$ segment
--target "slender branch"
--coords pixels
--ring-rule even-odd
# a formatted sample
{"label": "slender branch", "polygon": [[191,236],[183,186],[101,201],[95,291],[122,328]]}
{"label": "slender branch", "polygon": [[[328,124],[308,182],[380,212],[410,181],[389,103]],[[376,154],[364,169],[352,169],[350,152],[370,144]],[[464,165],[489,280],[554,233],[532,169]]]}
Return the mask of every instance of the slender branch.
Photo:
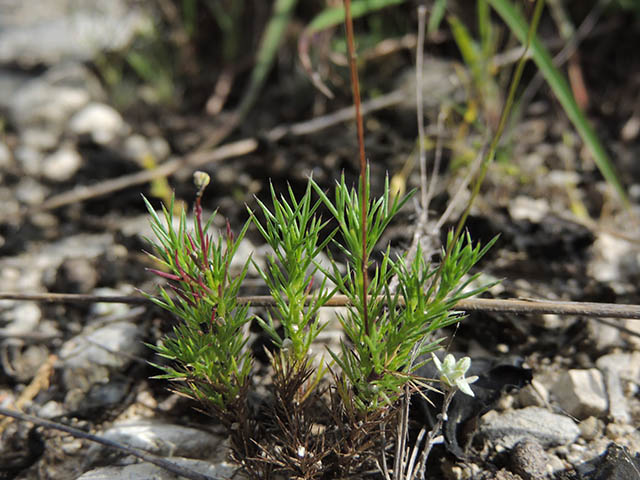
{"label": "slender branch", "polygon": [[0,415],[14,418],[25,422],[29,422],[42,427],[66,432],[74,437],[88,440],[115,449],[119,450],[153,464],[182,477],[193,480],[217,480],[212,477],[181,466],[140,449],[118,443],[108,439],[87,433],[81,430],[59,423],[30,415],[17,411],[0,407]]}
{"label": "slender branch", "polygon": [[[640,319],[640,305],[565,301],[556,301],[532,298],[520,299],[489,299],[477,298],[462,300],[456,304],[455,309],[464,312],[483,312],[500,313],[578,315],[589,317],[599,317],[629,319]],[[45,293],[28,294],[22,293],[0,292],[0,300],[32,301],[42,303],[108,303],[141,304],[153,305],[152,300],[139,296],[107,296],[83,294]],[[270,296],[241,296],[236,299],[240,305],[249,304],[253,306],[275,306],[277,301]],[[350,305],[347,297],[343,295],[335,295],[324,304],[325,307],[340,307]],[[313,297],[309,296],[307,302],[313,301]],[[402,298],[398,303],[402,305]]]}
{"label": "slender branch", "polygon": [[350,73],[353,93],[359,150],[360,168],[361,219],[362,243],[362,256],[361,271],[363,284],[362,289],[364,332],[367,337],[370,333],[370,328],[368,314],[368,280],[367,265],[368,261],[367,246],[367,207],[368,203],[367,172],[364,144],[364,140],[363,117],[361,111],[361,102],[355,52],[353,25],[350,0],[344,0],[345,10],[345,23],[349,56]]}
{"label": "slender branch", "polygon": [[447,417],[447,413],[450,404],[456,392],[454,389],[446,390],[441,410],[436,423],[428,434],[425,443],[425,447],[422,453],[417,471],[419,472],[421,478],[424,478],[426,463],[433,445],[433,441],[435,437],[442,429],[443,424]]}
{"label": "slender branch", "polygon": [[416,110],[417,114],[419,153],[420,176],[421,184],[421,205],[422,209],[421,218],[425,222],[428,215],[427,211],[428,207],[426,153],[424,120],[423,87],[423,75],[425,25],[426,7],[422,5],[418,7],[418,38],[416,60],[416,94],[417,106]]}

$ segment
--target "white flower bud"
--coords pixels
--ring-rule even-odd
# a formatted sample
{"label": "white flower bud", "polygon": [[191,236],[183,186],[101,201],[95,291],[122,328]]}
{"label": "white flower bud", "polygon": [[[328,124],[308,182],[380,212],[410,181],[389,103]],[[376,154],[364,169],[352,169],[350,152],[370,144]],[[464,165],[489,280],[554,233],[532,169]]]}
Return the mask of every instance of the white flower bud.
{"label": "white flower bud", "polygon": [[206,172],[200,171],[195,171],[193,175],[194,184],[198,189],[199,192],[202,192],[210,182],[210,176]]}

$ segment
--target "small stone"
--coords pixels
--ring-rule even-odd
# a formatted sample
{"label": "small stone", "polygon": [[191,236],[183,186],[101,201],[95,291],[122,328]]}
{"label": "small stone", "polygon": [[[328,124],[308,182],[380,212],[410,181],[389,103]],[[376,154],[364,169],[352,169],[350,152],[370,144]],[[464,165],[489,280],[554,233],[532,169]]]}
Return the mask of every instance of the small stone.
{"label": "small stone", "polygon": [[40,151],[44,151],[55,148],[58,144],[59,138],[58,132],[55,132],[49,129],[39,128],[28,128],[21,132],[20,139],[23,144]]}
{"label": "small stone", "polygon": [[75,440],[67,441],[63,442],[61,448],[64,453],[68,455],[73,455],[78,453],[83,447],[83,442],[79,439],[73,439]]}
{"label": "small stone", "polygon": [[533,223],[539,223],[547,214],[550,208],[546,199],[533,199],[530,197],[522,196],[518,196],[509,202],[509,212],[512,219],[517,220],[527,220]]}
{"label": "small stone", "polygon": [[15,187],[15,197],[21,202],[28,205],[40,205],[44,200],[47,195],[48,189],[43,185],[32,178],[24,176]]}
{"label": "small stone", "polygon": [[[143,347],[140,337],[141,333],[140,326],[132,322],[118,321],[89,332],[83,333],[65,342],[59,352],[59,357],[63,367],[63,381],[68,390],[77,389],[84,393],[88,392],[93,384],[108,382],[111,370],[118,369],[123,369],[132,361],[131,356],[139,355]],[[121,351],[127,354],[122,356]],[[67,403],[72,402],[68,398]]]}
{"label": "small stone", "polygon": [[112,107],[102,103],[92,102],[72,116],[69,122],[69,127],[72,132],[78,135],[89,134],[96,143],[102,144],[106,144],[110,142],[118,135],[126,131],[126,125],[120,114]]}
{"label": "small stone", "polygon": [[125,155],[132,160],[136,161],[140,161],[145,155],[149,155],[151,152],[151,148],[146,137],[140,134],[134,134],[126,138],[124,142],[123,149]]}
{"label": "small stone", "polygon": [[[630,333],[624,332],[621,334],[622,338],[630,345],[631,349],[635,351],[640,349],[640,322],[636,319],[625,319],[623,325]],[[634,251],[632,255],[627,255],[628,262],[624,263],[628,266],[633,265],[635,270],[630,276],[632,278],[638,278],[640,275],[640,253]]]}
{"label": "small stone", "polygon": [[608,369],[616,372],[623,379],[636,383],[640,383],[640,352],[636,351],[629,353],[613,353],[599,357],[595,365],[602,371]]}
{"label": "small stone", "polygon": [[[139,463],[134,465],[120,466],[100,467],[85,473],[76,479],[78,480],[173,480],[178,477],[165,469],[150,463]],[[175,457],[170,461],[184,468],[187,468],[216,479],[229,479],[246,480],[246,476],[237,474],[237,466],[222,462],[216,464],[212,464],[201,460],[197,460]]]}
{"label": "small stone", "polygon": [[60,134],[63,129],[63,124],[71,114],[86,105],[90,98],[89,94],[84,88],[70,85],[60,85],[60,80],[52,77],[56,74],[53,70],[40,77],[37,77],[23,85],[12,97],[9,107],[14,121],[23,128],[30,126],[36,126],[41,129],[44,125],[49,130]]}
{"label": "small stone", "polygon": [[3,330],[6,335],[20,335],[31,332],[36,331],[39,323],[42,317],[42,313],[40,307],[33,303],[21,303],[11,310],[3,313],[0,317],[3,320],[9,322]]}
{"label": "small stone", "polygon": [[50,400],[41,407],[38,411],[38,416],[42,418],[48,419],[52,419],[60,416],[64,414],[64,409],[61,403],[56,401]]}
{"label": "small stone", "polygon": [[620,442],[622,438],[635,432],[635,427],[631,425],[624,425],[613,423],[608,423],[605,429],[605,433],[607,437],[616,442]]}
{"label": "small stone", "polygon": [[603,373],[609,405],[609,416],[617,423],[626,424],[631,422],[631,415],[629,409],[623,390],[620,378],[616,371],[611,369],[605,369]]}
{"label": "small stone", "polygon": [[[515,474],[503,468],[498,471],[493,475],[492,476],[492,480],[522,480],[522,477],[517,474]],[[484,476],[480,477],[488,480],[488,477]]]}
{"label": "small stone", "polygon": [[525,438],[517,443],[513,449],[511,459],[513,472],[518,474],[525,480],[533,480],[545,477],[549,472],[547,467],[548,463],[548,458],[542,446],[536,441],[530,438]]}
{"label": "small stone", "polygon": [[164,138],[160,137],[153,137],[149,140],[149,144],[152,152],[157,160],[163,160],[167,158],[171,153],[171,149],[169,143]]}
{"label": "small stone", "polygon": [[511,449],[517,442],[526,438],[532,438],[545,447],[568,444],[575,441],[580,432],[577,426],[571,418],[553,413],[543,408],[535,407],[529,407],[521,409],[508,411],[502,414],[492,411],[482,417],[479,432],[495,445],[501,445]]}
{"label": "small stone", "polygon": [[[210,459],[217,449],[222,450],[216,453],[224,455],[223,440],[205,431],[179,425],[162,423],[150,420],[133,420],[114,425],[102,434],[103,438],[147,451],[162,456],[172,456],[206,459]],[[94,450],[101,450],[105,447],[96,446]]]}
{"label": "small stone", "polygon": [[588,441],[593,440],[599,436],[601,432],[603,423],[595,417],[591,416],[581,421],[578,425],[582,438]]}
{"label": "small stone", "polygon": [[85,257],[78,257],[76,258],[69,258],[64,260],[59,267],[56,273],[55,284],[55,290],[71,293],[90,293],[95,287],[99,279],[98,274],[94,265],[91,260]]}
{"label": "small stone", "polygon": [[563,373],[556,383],[553,391],[561,407],[569,413],[579,419],[584,419],[591,415],[596,416],[601,416],[607,412],[608,406],[607,396],[605,391],[602,373],[598,370],[594,368],[583,370],[573,369]]}
{"label": "small stone", "polygon": [[43,156],[41,152],[34,148],[25,144],[21,144],[14,150],[14,157],[18,164],[26,175],[35,176],[40,174]]}
{"label": "small stone", "polygon": [[82,164],[83,160],[81,156],[75,149],[68,147],[63,147],[44,159],[42,167],[42,174],[49,180],[57,182],[61,182],[70,180],[78,170]]}
{"label": "small stone", "polygon": [[76,4],[65,1],[50,1],[38,3],[35,8],[32,2],[3,2],[0,18],[0,63],[5,64],[16,64],[22,67],[30,67],[63,63],[65,60],[88,61],[109,50],[119,50],[129,45],[136,33],[143,29],[148,29],[150,20],[143,10],[121,0],[111,0],[107,2],[96,0],[84,0]]}
{"label": "small stone", "polygon": [[636,115],[632,115],[625,123],[622,128],[620,135],[622,140],[626,142],[632,141],[637,137],[640,132],[640,117]]}
{"label": "small stone", "polygon": [[592,247],[593,252],[592,259],[588,266],[588,274],[596,280],[603,282],[612,282],[617,283],[618,279],[622,278],[620,269],[622,257],[633,249],[627,241],[614,236],[605,232],[599,232],[595,241]]}
{"label": "small stone", "polygon": [[520,406],[525,407],[531,406],[544,407],[548,405],[549,399],[549,393],[546,387],[541,383],[535,379],[533,379],[530,384],[522,388],[518,393],[518,399]]}
{"label": "small stone", "polygon": [[594,320],[589,320],[587,324],[587,335],[594,343],[594,350],[601,352],[617,347],[621,347],[625,344],[620,334],[620,330],[612,326],[600,323]]}

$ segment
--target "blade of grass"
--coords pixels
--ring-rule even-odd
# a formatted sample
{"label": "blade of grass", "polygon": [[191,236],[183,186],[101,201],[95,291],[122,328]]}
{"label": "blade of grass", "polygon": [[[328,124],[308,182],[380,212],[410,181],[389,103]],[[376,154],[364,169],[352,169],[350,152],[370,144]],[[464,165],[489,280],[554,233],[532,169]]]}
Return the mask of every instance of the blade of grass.
{"label": "blade of grass", "polygon": [[[345,21],[345,10],[344,6],[338,6],[336,7],[328,8],[319,13],[309,24],[305,30],[309,33],[315,32],[339,25]],[[356,0],[351,3],[351,18],[357,18],[377,10],[405,2],[407,0]]]}
{"label": "blade of grass", "polygon": [[[605,179],[616,191],[626,208],[630,205],[625,191],[605,150],[574,98],[567,82],[563,75],[553,64],[551,56],[536,36],[534,35],[529,46],[533,60],[542,74],[591,153],[597,166]],[[508,0],[487,0],[521,42],[525,44],[527,40],[529,27],[523,17]]]}
{"label": "blade of grass", "polygon": [[255,66],[252,71],[250,80],[246,91],[238,108],[239,119],[243,119],[253,105],[264,83],[274,61],[279,46],[290,20],[293,11],[298,0],[276,0],[273,9],[273,13],[262,36]]}

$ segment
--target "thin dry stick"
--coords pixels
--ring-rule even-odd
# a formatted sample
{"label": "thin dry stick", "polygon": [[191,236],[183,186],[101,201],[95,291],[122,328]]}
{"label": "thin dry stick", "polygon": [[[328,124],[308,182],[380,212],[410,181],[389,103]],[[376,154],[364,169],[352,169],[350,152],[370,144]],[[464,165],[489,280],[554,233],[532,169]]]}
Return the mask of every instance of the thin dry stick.
{"label": "thin dry stick", "polygon": [[[312,119],[296,123],[277,126],[268,131],[264,136],[269,142],[277,142],[287,135],[296,136],[300,136],[312,134],[344,122],[353,120],[355,113],[355,106],[349,106]],[[375,111],[392,107],[400,104],[407,99],[405,90],[398,89],[361,103],[361,115],[366,115]]]}
{"label": "thin dry stick", "polygon": [[[418,141],[421,189],[421,207],[411,244],[406,254],[407,265],[413,261],[422,238],[427,229],[429,204],[434,192],[440,161],[442,149],[441,121],[442,113],[438,116],[438,124],[436,132],[437,144],[431,179],[428,185],[427,175],[424,117],[423,82],[424,41],[426,17],[426,7],[420,6],[418,10],[418,37],[416,57],[416,96],[417,118],[419,137]],[[396,291],[398,284],[398,276],[394,275],[390,282],[390,291]],[[429,256],[431,252],[422,252]]]}
{"label": "thin dry stick", "polygon": [[370,328],[368,314],[368,277],[367,266],[368,262],[367,247],[367,206],[368,202],[367,171],[364,144],[364,134],[360,95],[354,42],[353,23],[351,13],[351,4],[350,0],[345,0],[345,24],[347,35],[347,40],[349,55],[350,73],[354,100],[360,163],[360,174],[361,212],[362,224],[361,222],[362,238],[362,256],[361,271],[363,284],[362,289],[364,330],[365,336],[369,336],[370,332]]}
{"label": "thin dry stick", "polygon": [[[640,305],[584,302],[558,301],[531,298],[523,299],[491,299],[476,298],[462,300],[455,305],[454,310],[465,312],[480,312],[526,314],[543,314],[576,315],[595,318],[600,317],[626,319],[640,319]],[[0,292],[0,300],[33,301],[43,303],[113,303],[154,305],[152,301],[140,296],[107,296],[83,294],[45,293],[26,294],[20,293]],[[238,298],[238,304],[249,304],[253,306],[274,306],[277,302],[270,296],[243,296]],[[343,295],[335,295],[323,306],[330,307],[341,307],[350,305],[347,297]],[[402,304],[401,298],[398,304]]]}
{"label": "thin dry stick", "polygon": [[422,210],[420,215],[421,223],[426,223],[428,215],[427,211],[428,207],[426,153],[424,119],[423,90],[423,77],[424,45],[426,8],[423,4],[418,7],[418,38],[416,60],[416,89],[418,134],[419,150],[419,157],[421,188],[421,204]]}
{"label": "thin dry stick", "polygon": [[[254,138],[247,138],[235,142],[223,145],[214,150],[208,150],[201,148],[184,158],[169,161],[155,168],[138,172],[107,180],[98,184],[89,186],[80,186],[49,198],[39,206],[23,210],[16,219],[14,215],[0,213],[0,221],[6,221],[10,219],[19,220],[24,217],[39,212],[53,210],[71,204],[77,203],[96,198],[128,188],[147,183],[153,180],[169,176],[184,168],[194,169],[205,164],[248,154],[258,149],[258,140]],[[302,136],[315,133],[352,119],[355,111],[355,107],[347,107],[310,120],[287,125],[279,125],[267,131],[263,136],[267,141],[276,142],[287,136]],[[361,104],[361,115],[367,115],[373,112],[395,106],[403,102],[407,96],[404,90],[395,90]]]}
{"label": "thin dry stick", "polygon": [[428,209],[431,199],[435,196],[436,182],[441,163],[443,147],[443,134],[444,120],[446,116],[445,110],[441,109],[438,115],[436,130],[436,144],[434,158],[434,162],[431,177],[427,191],[427,215],[426,213],[428,219]]}
{"label": "thin dry stick", "polygon": [[445,392],[441,411],[435,424],[428,434],[425,443],[425,447],[422,453],[418,469],[417,470],[421,478],[424,478],[427,460],[433,445],[433,441],[435,437],[441,430],[444,422],[447,418],[447,412],[456,390],[450,389]]}
{"label": "thin dry stick", "polygon": [[[195,168],[210,162],[215,162],[230,158],[247,154],[257,149],[258,145],[257,140],[250,138],[227,144],[210,151],[198,151],[181,159],[171,160],[154,169],[146,170],[108,180],[92,186],[80,186],[61,194],[51,197],[38,206],[23,212],[21,217],[38,212],[47,211],[71,204],[82,202],[86,200],[99,197],[131,187],[149,182],[153,180],[171,175],[183,167]],[[3,215],[0,215],[0,222],[9,219]]]}
{"label": "thin dry stick", "polygon": [[119,450],[165,469],[179,476],[194,480],[217,480],[212,477],[181,466],[140,449],[118,443],[111,440],[87,433],[81,430],[59,423],[30,415],[17,411],[0,407],[0,415],[14,418],[25,422],[29,422],[42,427],[62,431],[71,435],[76,438],[85,439],[112,448]]}

